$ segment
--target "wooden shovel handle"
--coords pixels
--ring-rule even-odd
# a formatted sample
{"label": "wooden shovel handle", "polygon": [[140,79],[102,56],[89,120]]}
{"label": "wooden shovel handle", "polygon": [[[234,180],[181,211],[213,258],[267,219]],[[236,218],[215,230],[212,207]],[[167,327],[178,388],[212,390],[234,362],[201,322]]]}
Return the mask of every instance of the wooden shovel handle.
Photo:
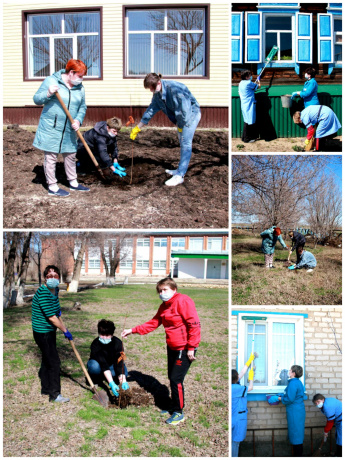
{"label": "wooden shovel handle", "polygon": [[93,391],[94,388],[94,385],[86,368],[75,346],[73,340],[70,340],[71,345],[76,356],[89,383]]}
{"label": "wooden shovel handle", "polygon": [[[83,144],[94,164],[98,170],[103,176],[102,171],[97,161],[88,145],[79,130],[76,131],[77,135]],[[60,95],[58,91],[55,94],[61,105],[71,124],[73,124],[74,120],[67,108]]]}

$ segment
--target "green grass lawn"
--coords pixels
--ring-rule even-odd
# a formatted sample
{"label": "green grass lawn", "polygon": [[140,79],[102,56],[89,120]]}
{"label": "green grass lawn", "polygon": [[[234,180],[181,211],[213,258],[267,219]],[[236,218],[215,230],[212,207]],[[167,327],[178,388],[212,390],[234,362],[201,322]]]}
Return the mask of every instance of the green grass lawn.
{"label": "green grass lawn", "polygon": [[[177,426],[167,426],[148,389],[152,402],[148,407],[131,405],[124,409],[105,409],[92,399],[92,393],[87,389],[82,371],[69,343],[59,331],[57,335],[57,345],[61,361],[62,377],[61,382],[63,395],[70,397],[71,401],[63,405],[49,403],[47,397],[40,395],[40,384],[37,373],[40,365],[40,353],[32,337],[31,320],[31,305],[20,307],[12,307],[4,312],[3,353],[4,405],[3,448],[4,456],[44,457],[55,456],[81,457],[114,456],[126,457],[147,456],[151,457],[228,456],[228,293],[226,289],[214,288],[182,288],[178,291],[190,296],[195,302],[202,326],[202,339],[196,360],[192,365],[185,379],[185,421]],[[63,293],[60,297],[63,320],[73,335],[75,344],[84,362],[88,361],[91,341],[97,336],[97,321],[103,318],[113,320],[116,326],[115,334],[119,337],[123,328],[133,327],[152,318],[157,310],[160,302],[153,285],[129,285],[86,291],[76,294]],[[125,340],[126,364],[130,373],[150,376],[155,385],[165,386],[170,389],[167,376],[165,330],[161,327],[152,333],[144,336],[134,335]],[[81,311],[70,310],[76,300],[82,303]],[[129,384],[133,387],[139,383],[129,378]]]}
{"label": "green grass lawn", "polygon": [[[261,238],[239,235],[232,235],[232,305],[340,305],[342,301],[342,249],[328,246],[318,246],[314,249],[313,245],[306,244],[305,249],[313,253],[317,260],[317,268],[311,273],[306,273],[305,269],[290,271],[284,264],[288,257],[288,251],[282,249],[281,245],[277,242],[274,258],[275,269],[266,270],[264,260],[264,256],[261,250]],[[292,262],[296,261],[295,251],[291,257]]]}

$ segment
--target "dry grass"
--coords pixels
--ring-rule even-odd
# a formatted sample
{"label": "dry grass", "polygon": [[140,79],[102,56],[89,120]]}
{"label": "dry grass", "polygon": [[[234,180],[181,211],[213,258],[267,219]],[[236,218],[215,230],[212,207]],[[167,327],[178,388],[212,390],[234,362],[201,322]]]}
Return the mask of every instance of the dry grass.
{"label": "dry grass", "polygon": [[[261,245],[261,238],[249,237],[236,238],[233,234],[232,257],[232,305],[342,305],[342,253],[341,248],[325,247],[319,246],[315,249],[306,245],[306,250],[310,250],[315,256],[317,260],[317,268],[311,273],[306,273],[305,269],[294,271],[288,270],[285,263],[289,253],[277,245],[274,258],[275,269],[267,270],[264,264],[264,256],[260,249]],[[295,252],[290,259],[295,262]]]}

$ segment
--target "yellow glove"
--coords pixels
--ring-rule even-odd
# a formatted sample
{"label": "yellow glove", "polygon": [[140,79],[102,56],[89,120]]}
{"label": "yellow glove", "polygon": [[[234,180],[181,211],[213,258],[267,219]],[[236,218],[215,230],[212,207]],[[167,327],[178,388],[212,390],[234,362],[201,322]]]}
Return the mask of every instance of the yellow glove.
{"label": "yellow glove", "polygon": [[247,362],[245,363],[248,368],[252,362],[255,358],[254,352],[253,354],[252,352]]}
{"label": "yellow glove", "polygon": [[142,130],[137,126],[134,128],[133,128],[130,134],[130,138],[131,140],[135,140],[137,136],[137,134]]}
{"label": "yellow glove", "polygon": [[310,142],[310,140],[306,139],[305,141],[305,145],[308,145]]}
{"label": "yellow glove", "polygon": [[251,381],[251,380],[254,381],[254,371],[252,368],[248,373],[248,380]]}
{"label": "yellow glove", "polygon": [[179,130],[177,131],[181,133],[183,130],[183,128],[176,128]]}

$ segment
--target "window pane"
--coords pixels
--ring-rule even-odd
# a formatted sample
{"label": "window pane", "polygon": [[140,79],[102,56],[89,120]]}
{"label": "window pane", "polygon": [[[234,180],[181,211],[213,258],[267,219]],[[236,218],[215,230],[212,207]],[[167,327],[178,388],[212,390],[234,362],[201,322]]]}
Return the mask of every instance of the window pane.
{"label": "window pane", "polygon": [[181,75],[204,75],[204,38],[203,34],[193,33],[195,34],[181,34]]}
{"label": "window pane", "polygon": [[168,30],[204,30],[204,10],[169,10],[167,15],[168,19]]}
{"label": "window pane", "polygon": [[342,43],[342,35],[336,35],[335,40],[336,43]]}
{"label": "window pane", "polygon": [[[266,33],[266,42],[265,53],[265,57],[268,55],[271,50],[273,46],[277,46],[277,33]],[[278,54],[276,54],[273,59],[273,60],[277,60],[278,58]]]}
{"label": "window pane", "polygon": [[222,247],[222,239],[220,238],[208,238],[208,249],[210,250],[217,251],[221,251]]}
{"label": "window pane", "polygon": [[[259,359],[256,359],[254,363],[256,367],[254,379],[254,383],[263,385],[267,385],[267,380],[266,376],[267,372],[267,364],[266,341],[266,325],[259,325],[255,324],[254,343],[254,351],[258,353]],[[249,356],[252,350],[253,328],[253,324],[248,324],[247,329],[247,337],[246,352],[246,356],[250,357]]]}
{"label": "window pane", "polygon": [[151,49],[150,44],[151,42],[149,34],[130,34],[128,38],[128,44],[129,42],[128,51],[129,62],[128,75],[145,75],[150,72],[151,60]]}
{"label": "window pane", "polygon": [[272,381],[273,385],[286,386],[288,377],[288,371],[293,364],[300,364],[295,362],[295,324],[281,323],[273,323],[272,352],[272,368],[273,372]]}
{"label": "window pane", "polygon": [[73,38],[59,38],[54,40],[55,72],[65,68],[67,61],[73,57]]}
{"label": "window pane", "polygon": [[335,45],[335,61],[339,62],[342,61],[342,45]]}
{"label": "window pane", "polygon": [[266,30],[291,30],[291,17],[267,17],[266,20]]}
{"label": "window pane", "polygon": [[337,32],[342,32],[342,20],[335,20],[334,23],[334,31]]}
{"label": "window pane", "polygon": [[177,34],[154,34],[154,72],[163,74],[164,75],[177,75],[177,41],[178,39]]}
{"label": "window pane", "polygon": [[77,36],[77,54],[78,58],[86,64],[87,68],[87,76],[100,76],[100,49],[99,36]]}
{"label": "window pane", "polygon": [[189,249],[193,250],[202,251],[203,247],[203,238],[190,238],[190,240]]}
{"label": "window pane", "polygon": [[45,77],[51,74],[50,70],[49,47],[49,38],[48,37],[44,38],[32,38],[30,41],[30,55],[32,60],[33,76],[36,77]]}
{"label": "window pane", "polygon": [[61,25],[62,15],[58,14],[53,15],[47,15],[29,16],[29,34],[33,35],[52,34],[61,34],[62,30]]}
{"label": "window pane", "polygon": [[158,10],[149,10],[145,11],[140,10],[140,11],[127,11],[128,23],[128,31],[140,31],[144,30],[146,31],[155,30],[164,30],[164,11]]}
{"label": "window pane", "polygon": [[73,14],[65,14],[65,33],[76,33],[89,32],[87,33],[96,32],[100,32],[100,24],[99,13],[87,13],[77,14]]}
{"label": "window pane", "polygon": [[290,33],[281,33],[280,36],[280,59],[283,60],[292,60],[292,34]]}

